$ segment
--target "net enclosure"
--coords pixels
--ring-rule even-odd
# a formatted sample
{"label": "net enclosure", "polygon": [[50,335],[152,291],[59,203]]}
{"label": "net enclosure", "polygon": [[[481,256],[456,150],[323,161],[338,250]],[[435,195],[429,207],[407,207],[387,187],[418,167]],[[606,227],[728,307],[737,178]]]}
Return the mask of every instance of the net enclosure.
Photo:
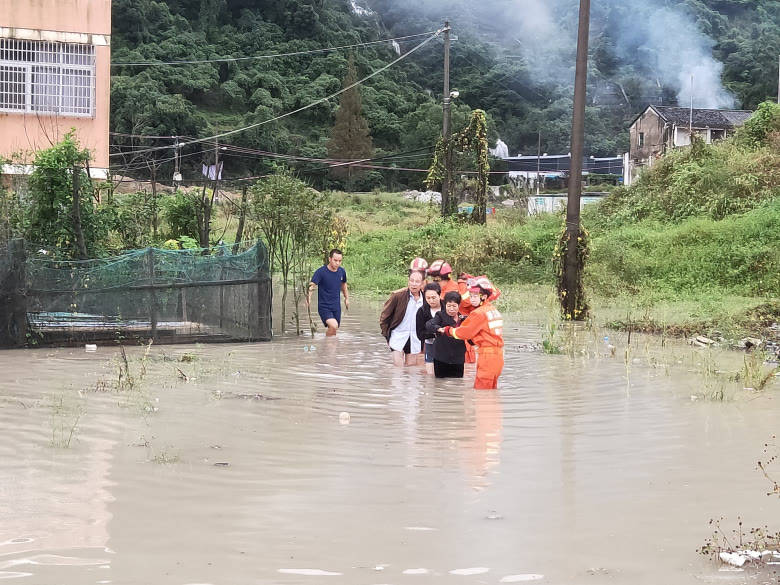
{"label": "net enclosure", "polygon": [[151,339],[158,343],[266,341],[272,338],[271,308],[272,290],[267,250],[260,241],[241,251],[230,246],[220,246],[206,250],[171,250],[152,248],[131,251],[116,257],[79,261],[55,259],[46,251],[12,239],[0,257],[0,344],[7,347],[29,345],[72,345],[84,343],[147,341]]}

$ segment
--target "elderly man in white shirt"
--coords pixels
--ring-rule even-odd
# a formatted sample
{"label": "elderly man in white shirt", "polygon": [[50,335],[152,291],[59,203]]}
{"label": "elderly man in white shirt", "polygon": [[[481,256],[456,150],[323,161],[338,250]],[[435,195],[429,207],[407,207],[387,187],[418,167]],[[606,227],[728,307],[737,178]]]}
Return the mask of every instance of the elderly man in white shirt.
{"label": "elderly man in white shirt", "polygon": [[421,290],[424,279],[422,272],[412,271],[409,276],[408,287],[393,292],[383,308],[380,318],[380,328],[393,353],[393,362],[395,366],[412,365],[422,364],[422,345],[416,333],[416,313],[423,303],[423,297]]}

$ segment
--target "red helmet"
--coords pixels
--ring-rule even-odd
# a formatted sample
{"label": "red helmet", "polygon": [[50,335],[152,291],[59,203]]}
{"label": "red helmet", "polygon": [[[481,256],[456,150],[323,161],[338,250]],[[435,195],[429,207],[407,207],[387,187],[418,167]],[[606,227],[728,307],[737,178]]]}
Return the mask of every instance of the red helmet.
{"label": "red helmet", "polygon": [[443,259],[439,259],[434,261],[430,266],[428,270],[428,274],[434,276],[445,276],[452,273],[452,268],[450,264]]}
{"label": "red helmet", "polygon": [[421,272],[425,275],[428,268],[428,263],[425,259],[420,257],[415,257],[412,261],[410,265],[410,271],[417,271]]}
{"label": "red helmet", "polygon": [[486,276],[482,275],[482,276],[472,278],[467,281],[468,290],[470,292],[487,295],[489,301],[497,299],[500,295],[500,292],[489,280]]}

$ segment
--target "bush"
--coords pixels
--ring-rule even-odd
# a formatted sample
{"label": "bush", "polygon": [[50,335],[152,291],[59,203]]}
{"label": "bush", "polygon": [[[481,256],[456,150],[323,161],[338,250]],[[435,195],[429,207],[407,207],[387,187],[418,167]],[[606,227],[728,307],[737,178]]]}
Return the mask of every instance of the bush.
{"label": "bush", "polygon": [[163,199],[162,207],[163,211],[163,217],[168,226],[167,238],[172,239],[176,239],[183,235],[197,240],[199,236],[198,223],[197,219],[198,213],[198,202],[195,195],[189,194],[183,191],[177,191],[173,196]]}

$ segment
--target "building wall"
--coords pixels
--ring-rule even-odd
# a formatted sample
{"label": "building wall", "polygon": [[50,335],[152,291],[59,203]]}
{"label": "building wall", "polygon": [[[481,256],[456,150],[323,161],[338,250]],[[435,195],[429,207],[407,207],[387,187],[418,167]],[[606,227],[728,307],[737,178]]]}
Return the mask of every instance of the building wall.
{"label": "building wall", "polygon": [[[629,148],[630,172],[632,178],[637,175],[639,168],[646,166],[652,166],[653,161],[663,155],[668,145],[671,134],[670,129],[666,127],[664,122],[651,108],[647,108],[643,114],[636,120],[629,130],[630,138]],[[640,139],[640,133],[644,133],[644,141],[642,146],[639,145]]]}
{"label": "building wall", "polygon": [[91,44],[95,46],[96,69],[95,74],[95,114],[92,118],[26,113],[0,112],[0,156],[20,155],[19,162],[32,162],[34,152],[58,141],[73,127],[82,146],[89,149],[94,157],[90,164],[97,169],[108,168],[109,134],[111,0],[0,0],[0,36],[4,37],[72,43]]}

